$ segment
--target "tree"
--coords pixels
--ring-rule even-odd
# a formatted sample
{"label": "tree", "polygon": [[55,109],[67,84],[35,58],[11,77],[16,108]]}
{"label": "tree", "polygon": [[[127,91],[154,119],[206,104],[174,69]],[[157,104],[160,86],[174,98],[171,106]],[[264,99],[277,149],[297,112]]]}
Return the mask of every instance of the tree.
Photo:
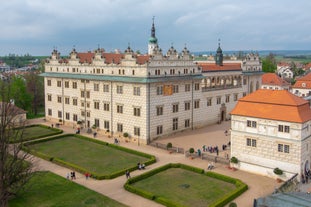
{"label": "tree", "polygon": [[[27,182],[30,178],[32,174],[32,164],[26,161],[29,159],[29,154],[22,151],[23,130],[13,130],[17,127],[15,120],[18,113],[16,106],[9,102],[11,95],[11,87],[10,82],[0,81],[0,97],[2,101],[0,104],[0,207],[8,207],[8,200],[17,193],[18,190],[22,189]],[[20,141],[15,144],[10,144],[10,141]],[[24,124],[25,123],[18,123],[24,125]]]}
{"label": "tree", "polygon": [[274,73],[275,72],[277,68],[276,64],[275,55],[271,53],[269,55],[262,59],[262,70],[265,72],[270,72]]}
{"label": "tree", "polygon": [[19,107],[27,111],[31,108],[31,103],[32,99],[31,95],[27,92],[25,80],[21,77],[17,76],[13,76],[9,81],[10,87],[10,99],[14,100],[14,104]]}
{"label": "tree", "polygon": [[44,106],[44,81],[43,77],[40,77],[37,73],[32,71],[32,72],[29,73],[25,75],[26,82],[27,86],[27,90],[28,94],[30,94],[32,98],[31,107],[31,112],[35,115],[39,114],[38,113],[39,108]]}

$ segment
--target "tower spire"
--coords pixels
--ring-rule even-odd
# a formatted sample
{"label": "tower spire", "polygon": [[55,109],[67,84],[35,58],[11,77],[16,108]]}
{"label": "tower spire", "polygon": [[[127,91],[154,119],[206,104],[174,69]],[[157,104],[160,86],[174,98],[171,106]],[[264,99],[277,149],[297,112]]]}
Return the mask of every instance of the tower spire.
{"label": "tower spire", "polygon": [[155,35],[155,27],[154,22],[155,16],[153,16],[152,21],[151,36],[149,39],[148,48],[148,53],[149,55],[153,54],[153,51],[158,44],[157,39]]}

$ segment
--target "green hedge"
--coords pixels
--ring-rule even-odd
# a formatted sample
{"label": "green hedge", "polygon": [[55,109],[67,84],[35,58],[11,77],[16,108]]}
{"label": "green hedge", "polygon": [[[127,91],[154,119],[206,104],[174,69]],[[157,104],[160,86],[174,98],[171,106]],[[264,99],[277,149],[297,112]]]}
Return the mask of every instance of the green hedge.
{"label": "green hedge", "polygon": [[99,174],[95,172],[93,172],[82,167],[62,160],[48,155],[43,153],[37,152],[28,148],[29,145],[36,144],[44,142],[62,138],[71,136],[78,138],[93,142],[99,144],[114,148],[118,150],[125,151],[125,152],[148,158],[150,159],[144,163],[146,166],[156,162],[156,160],[155,156],[151,155],[141,152],[129,149],[111,144],[98,140],[85,137],[81,135],[73,134],[63,134],[65,135],[50,137],[46,139],[35,140],[28,142],[24,144],[23,149],[24,150],[34,155],[42,158],[43,159],[53,162],[57,164],[74,170],[81,173],[90,173],[92,178],[101,180],[104,179],[111,179],[124,175],[127,170],[132,171],[136,170],[137,166],[136,165],[132,167],[118,171],[114,173],[106,175]]}
{"label": "green hedge", "polygon": [[[170,163],[147,172],[132,178],[128,179],[124,186],[125,189],[131,192],[152,200],[154,200],[159,203],[169,207],[181,207],[181,205],[170,200],[165,198],[154,195],[152,193],[141,190],[131,185],[132,184],[139,181],[147,178],[158,173],[166,170],[170,168],[181,168],[187,170],[192,171],[199,174],[204,174],[204,170],[196,167],[186,165],[179,163]],[[217,179],[234,184],[238,188],[226,195],[222,198],[216,201],[208,206],[215,207],[219,207],[224,206],[228,203],[233,200],[247,190],[248,186],[240,180],[236,179],[223,175],[208,171],[204,175]]]}
{"label": "green hedge", "polygon": [[223,175],[212,172],[209,171],[209,172],[204,173],[207,175],[210,177],[211,177],[228,182],[233,184],[238,188],[223,197],[222,199],[218,200],[212,204],[211,203],[210,207],[220,207],[224,206],[239,196],[243,193],[248,189],[248,186],[240,180],[236,179]]}
{"label": "green hedge", "polygon": [[[51,128],[51,127],[45,125],[35,124],[33,125],[29,125],[21,127],[14,128],[14,130],[22,130],[26,128],[37,127],[39,127],[49,129],[53,131],[55,131],[44,135],[39,135],[31,137],[27,139],[22,140],[24,141],[28,141],[33,139],[44,138],[42,137],[47,137],[55,135],[62,134],[63,132],[63,130],[55,128]],[[20,141],[18,140],[13,140],[15,141],[10,141],[10,143],[16,143]]]}

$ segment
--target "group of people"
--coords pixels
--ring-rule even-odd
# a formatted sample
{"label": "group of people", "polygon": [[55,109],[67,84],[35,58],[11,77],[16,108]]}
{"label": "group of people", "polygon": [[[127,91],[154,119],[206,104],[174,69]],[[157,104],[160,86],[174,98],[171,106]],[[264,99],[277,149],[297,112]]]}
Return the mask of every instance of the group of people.
{"label": "group of people", "polygon": [[219,152],[218,146],[213,146],[215,147],[211,146],[206,147],[206,145],[203,145],[202,150],[203,148],[203,152],[208,152],[212,153],[216,152],[218,156]]}
{"label": "group of people", "polygon": [[76,176],[75,171],[71,171],[73,172],[67,173],[67,179],[71,178],[69,179],[74,180],[76,179]]}
{"label": "group of people", "polygon": [[212,162],[213,163],[208,163],[208,167],[207,168],[208,170],[212,170],[214,167],[214,163]]}
{"label": "group of people", "polygon": [[80,134],[80,128],[77,128],[76,133],[76,134]]}
{"label": "group of people", "polygon": [[144,163],[142,164],[139,162],[137,165],[138,169],[141,170],[145,169],[145,164]]}
{"label": "group of people", "polygon": [[121,142],[116,138],[114,138],[114,144],[119,144]]}

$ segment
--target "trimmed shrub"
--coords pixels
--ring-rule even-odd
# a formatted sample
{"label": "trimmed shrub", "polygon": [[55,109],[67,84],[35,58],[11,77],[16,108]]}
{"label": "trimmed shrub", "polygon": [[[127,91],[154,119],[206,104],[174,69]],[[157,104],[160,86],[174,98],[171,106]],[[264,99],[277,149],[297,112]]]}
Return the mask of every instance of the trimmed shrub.
{"label": "trimmed shrub", "polygon": [[194,148],[190,148],[189,151],[189,153],[192,153],[190,154],[194,153]]}
{"label": "trimmed shrub", "polygon": [[231,202],[229,205],[229,207],[237,207],[237,204],[235,202]]}
{"label": "trimmed shrub", "polygon": [[236,164],[239,162],[237,158],[233,156],[232,158],[231,156],[230,162]]}
{"label": "trimmed shrub", "polygon": [[128,137],[129,135],[126,131],[123,135],[124,137]]}
{"label": "trimmed shrub", "polygon": [[167,149],[169,149],[173,147],[173,146],[171,142],[167,143],[167,147],[166,145]]}
{"label": "trimmed shrub", "polygon": [[282,175],[283,173],[283,171],[281,169],[277,168],[276,168],[272,171],[277,175]]}

